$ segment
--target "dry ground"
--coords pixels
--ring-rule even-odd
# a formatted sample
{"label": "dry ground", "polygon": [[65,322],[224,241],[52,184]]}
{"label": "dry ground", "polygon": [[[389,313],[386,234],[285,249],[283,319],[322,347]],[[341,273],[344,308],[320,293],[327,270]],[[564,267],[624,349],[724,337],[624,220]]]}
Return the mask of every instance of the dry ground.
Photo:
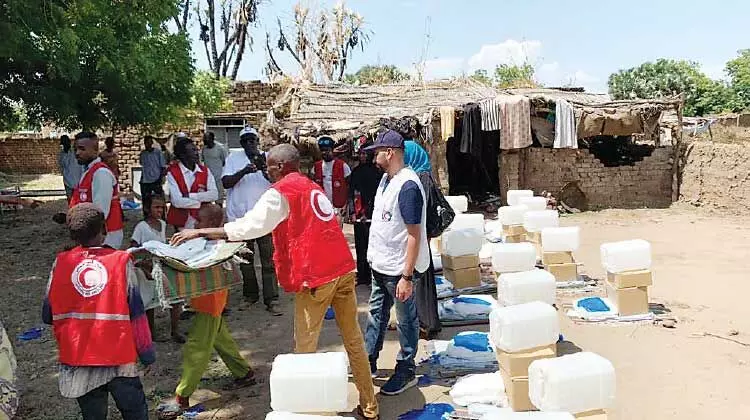
{"label": "dry ground", "polygon": [[[582,226],[583,244],[578,256],[589,276],[602,278],[597,249],[602,242],[634,238],[648,239],[653,244],[655,284],[651,290],[651,301],[665,304],[679,321],[675,330],[650,325],[608,326],[574,325],[561,315],[564,337],[583,349],[596,352],[610,359],[617,369],[617,405],[611,412],[610,420],[750,418],[750,402],[744,393],[746,384],[750,383],[750,347],[711,337],[694,337],[705,332],[727,335],[731,329],[739,332],[733,339],[750,344],[750,324],[746,303],[749,290],[750,217],[729,217],[719,214],[698,213],[693,209],[679,206],[668,210],[613,210],[565,217],[562,224]],[[0,224],[0,315],[11,337],[40,323],[40,304],[55,251],[67,243],[64,229],[49,220],[53,213],[64,209],[63,201],[53,201],[37,209],[4,214]],[[54,340],[47,329],[41,339],[24,343],[14,340],[23,390],[20,419],[78,419],[76,402],[62,399],[57,392]],[[235,292],[231,304],[234,309],[229,316],[231,328],[245,356],[253,363],[261,377],[267,378],[274,355],[290,351],[292,347],[292,301],[289,295],[281,297],[286,315],[276,318],[270,317],[259,307],[239,311],[239,298]],[[262,419],[269,408],[268,383],[264,382],[254,389],[225,394],[208,405],[218,410],[199,416],[203,418],[239,418]],[[180,346],[162,341],[157,343],[158,361],[152,374],[144,380],[147,394],[153,403],[170,396],[180,375]],[[411,390],[399,397],[381,397],[382,419],[393,420],[399,414],[428,402],[449,400],[444,387],[429,386]],[[219,392],[228,372],[219,361],[213,361],[202,388]],[[326,321],[320,350],[337,350],[341,348],[334,321]],[[398,345],[394,331],[389,333],[380,368],[390,369]],[[167,318],[160,313],[156,336],[167,336]],[[360,316],[364,319],[368,289],[360,288]],[[138,212],[128,214],[130,230],[139,217]],[[450,338],[458,329],[444,330],[443,337]],[[357,399],[352,385],[351,408]],[[181,327],[185,332],[189,321],[184,321]]]}

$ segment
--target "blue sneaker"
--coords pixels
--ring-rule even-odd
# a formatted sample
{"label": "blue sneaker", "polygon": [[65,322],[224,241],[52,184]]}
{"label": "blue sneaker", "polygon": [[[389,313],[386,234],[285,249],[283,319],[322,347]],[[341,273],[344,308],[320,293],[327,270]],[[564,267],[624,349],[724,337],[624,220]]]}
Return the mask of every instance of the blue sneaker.
{"label": "blue sneaker", "polygon": [[401,394],[408,389],[417,385],[418,381],[414,373],[407,370],[397,370],[391,378],[381,387],[380,391],[383,395],[392,396]]}
{"label": "blue sneaker", "polygon": [[373,379],[377,378],[377,370],[378,372],[377,364],[377,360],[370,359],[369,361],[371,373],[372,380]]}

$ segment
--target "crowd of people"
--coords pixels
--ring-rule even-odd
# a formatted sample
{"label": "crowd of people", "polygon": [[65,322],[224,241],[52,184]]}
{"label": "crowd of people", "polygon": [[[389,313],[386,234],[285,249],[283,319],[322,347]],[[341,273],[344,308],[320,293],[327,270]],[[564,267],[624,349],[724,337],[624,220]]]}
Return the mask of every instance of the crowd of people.
{"label": "crowd of people", "polygon": [[[416,385],[415,359],[419,337],[433,337],[440,329],[427,223],[435,189],[428,154],[413,139],[413,133],[382,130],[372,142],[364,136],[357,141],[359,160],[354,169],[333,153],[337,142],[326,136],[317,139],[322,158],[314,164],[310,174],[301,174],[299,150],[290,144],[281,144],[262,152],[258,132],[249,126],[240,132],[241,150],[230,152],[209,133],[205,134],[200,152],[192,139],[179,132],[175,137],[172,160],[154,145],[154,139],[146,136],[140,158],[144,220],[135,227],[130,244],[134,248],[148,241],[166,242],[168,225],[176,232],[169,241],[173,246],[198,237],[214,240],[244,241],[250,249],[256,248],[262,281],[259,287],[253,256],[241,265],[245,304],[262,302],[269,314],[280,317],[278,286],[294,296],[294,337],[296,353],[315,352],[325,315],[332,307],[360,396],[359,416],[368,419],[378,418],[378,404],[373,385],[392,307],[396,309],[400,347],[393,374],[380,389],[382,395],[397,395]],[[61,394],[77,400],[84,419],[104,419],[110,393],[125,420],[149,418],[139,372],[154,361],[154,309],[157,305],[149,259],[134,258],[132,253],[120,251],[123,241],[123,216],[119,200],[117,154],[108,138],[104,152],[98,153],[98,137],[93,133],[77,133],[73,146],[66,136],[61,141],[60,163],[69,200],[66,224],[77,246],[56,256],[43,309],[44,321],[53,325],[59,349]],[[255,385],[254,371],[242,356],[223,319],[229,292],[221,290],[184,302],[193,319],[186,340],[177,332],[181,306],[174,305],[171,314],[171,339],[183,343],[183,371],[173,400],[159,407],[159,418],[176,418],[187,408],[215,349],[234,376],[236,386]],[[369,312],[364,335],[357,320],[356,285],[371,286]],[[344,222],[354,224],[356,263],[341,227]]]}

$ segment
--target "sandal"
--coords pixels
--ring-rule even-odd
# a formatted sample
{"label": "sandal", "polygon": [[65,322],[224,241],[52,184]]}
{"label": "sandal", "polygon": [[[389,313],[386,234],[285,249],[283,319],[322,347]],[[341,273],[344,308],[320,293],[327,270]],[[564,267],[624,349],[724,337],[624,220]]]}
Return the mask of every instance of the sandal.
{"label": "sandal", "polygon": [[244,377],[240,378],[236,378],[230,383],[223,387],[224,390],[233,390],[247,387],[252,386],[257,384],[257,381],[254,376],[254,372],[251,368]]}

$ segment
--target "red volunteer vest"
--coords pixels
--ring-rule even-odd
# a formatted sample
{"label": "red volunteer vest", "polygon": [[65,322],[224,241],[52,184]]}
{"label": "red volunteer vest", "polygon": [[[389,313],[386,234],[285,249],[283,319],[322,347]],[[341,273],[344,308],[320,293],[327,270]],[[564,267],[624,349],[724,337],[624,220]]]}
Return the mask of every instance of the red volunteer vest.
{"label": "red volunteer vest", "polygon": [[[100,169],[103,168],[111,172],[111,170],[104,162],[97,162],[86,172],[79,183],[74,189],[69,205],[69,209],[80,203],[86,202],[91,203],[93,199],[93,190],[92,186],[94,173]],[[117,183],[113,189],[109,213],[106,219],[106,227],[108,232],[118,231],[123,229],[123,214],[119,197],[119,187]]]}
{"label": "red volunteer vest", "polygon": [[[342,208],[347,205],[348,195],[348,187],[346,182],[344,168],[345,162],[340,159],[333,159],[332,180],[332,197],[334,208]],[[314,173],[315,177],[315,181],[320,187],[324,188],[323,177],[323,161],[321,160],[315,163]]]}
{"label": "red volunteer vest", "polygon": [[354,270],[355,263],[347,242],[337,220],[334,209],[324,192],[308,178],[299,173],[291,173],[272,186],[286,198],[289,204],[289,217],[273,230],[274,260],[279,284],[288,292],[299,292],[305,287],[312,289],[328,283],[337,278]]}
{"label": "red volunteer vest", "polygon": [[54,334],[58,343],[60,363],[73,366],[116,366],[136,362],[137,353],[130,318],[130,313],[128,304],[126,266],[130,256],[127,252],[106,248],[83,248],[79,247],[58,254],[49,291],[49,300],[52,310]]}
{"label": "red volunteer vest", "polygon": [[[207,190],[208,174],[207,168],[203,165],[197,164],[201,171],[196,174],[195,180],[188,190],[184,177],[180,168],[179,162],[174,162],[169,165],[168,171],[174,178],[182,194],[191,193],[203,192]],[[170,204],[167,214],[166,220],[168,224],[179,227],[184,227],[190,215],[196,220],[200,209],[182,209]]]}

